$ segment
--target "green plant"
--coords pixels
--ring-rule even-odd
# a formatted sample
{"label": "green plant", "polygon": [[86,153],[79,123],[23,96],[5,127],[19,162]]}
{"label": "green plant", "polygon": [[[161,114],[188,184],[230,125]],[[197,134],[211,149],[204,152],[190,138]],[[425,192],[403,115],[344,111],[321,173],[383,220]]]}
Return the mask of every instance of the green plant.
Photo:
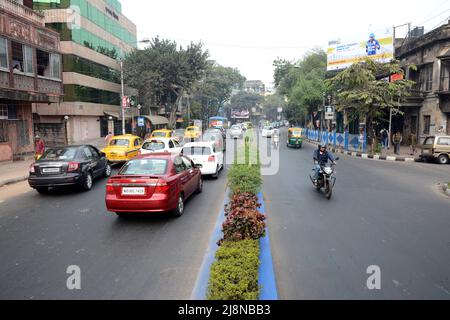
{"label": "green plant", "polygon": [[211,268],[207,297],[208,300],[257,300],[259,295],[258,277],[259,257],[260,248],[259,247],[259,241],[255,240],[247,240],[235,242],[224,242],[215,255],[216,259]]}
{"label": "green plant", "polygon": [[382,145],[383,144],[379,143],[375,145],[374,148],[374,153],[377,154],[381,154],[382,150]]}
{"label": "green plant", "polygon": [[234,164],[230,169],[228,173],[229,184],[232,194],[245,193],[250,193],[257,194],[260,190],[262,183],[261,173],[259,165],[248,165]]}
{"label": "green plant", "polygon": [[226,220],[223,224],[222,230],[224,235],[223,239],[218,242],[219,245],[227,241],[237,241],[251,239],[257,240],[265,235],[265,216],[258,211],[259,206],[258,199],[254,194],[248,193],[243,193],[241,194],[235,194],[232,198],[229,204],[225,206],[225,212]]}

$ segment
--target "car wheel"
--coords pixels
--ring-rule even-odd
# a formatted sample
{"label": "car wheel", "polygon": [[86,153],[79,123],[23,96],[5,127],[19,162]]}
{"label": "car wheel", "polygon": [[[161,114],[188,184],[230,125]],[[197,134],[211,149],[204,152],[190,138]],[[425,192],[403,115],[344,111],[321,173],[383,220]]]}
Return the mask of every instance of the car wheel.
{"label": "car wheel", "polygon": [[107,164],[106,165],[104,173],[104,177],[107,178],[111,176],[112,169],[110,164],[109,163]]}
{"label": "car wheel", "polygon": [[212,176],[214,179],[218,179],[219,175],[219,166],[217,166],[216,169],[215,175],[214,173]]}
{"label": "car wheel", "polygon": [[82,189],[85,191],[90,191],[92,189],[93,181],[92,174],[88,172],[84,178],[83,184],[82,185]]}
{"label": "car wheel", "polygon": [[198,181],[198,182],[197,190],[195,191],[199,194],[202,193],[203,189],[203,180],[201,174]]}
{"label": "car wheel", "polygon": [[37,187],[36,190],[38,193],[43,194],[47,194],[49,192],[49,188],[47,187]]}
{"label": "car wheel", "polygon": [[184,211],[184,203],[183,194],[180,193],[178,199],[177,207],[176,208],[173,213],[174,216],[177,217],[181,217],[183,215]]}
{"label": "car wheel", "polygon": [[440,155],[438,158],[438,162],[441,164],[445,164],[449,163],[449,157],[446,155]]}

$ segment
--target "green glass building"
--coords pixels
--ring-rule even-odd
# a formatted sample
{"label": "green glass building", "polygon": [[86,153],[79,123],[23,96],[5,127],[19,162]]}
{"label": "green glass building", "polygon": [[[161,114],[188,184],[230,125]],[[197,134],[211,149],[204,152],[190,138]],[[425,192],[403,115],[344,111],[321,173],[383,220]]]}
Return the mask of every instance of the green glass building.
{"label": "green glass building", "polygon": [[[54,122],[58,118],[68,116],[70,142],[76,142],[93,139],[106,135],[112,128],[113,121],[116,134],[121,131],[121,110],[120,105],[121,95],[119,59],[137,46],[136,26],[122,14],[122,4],[116,0],[33,0],[34,10],[43,11],[46,15],[46,26],[59,32],[61,40],[64,90],[64,102],[58,105],[36,105],[36,113],[40,121]],[[134,90],[127,89],[126,95],[136,94]]]}

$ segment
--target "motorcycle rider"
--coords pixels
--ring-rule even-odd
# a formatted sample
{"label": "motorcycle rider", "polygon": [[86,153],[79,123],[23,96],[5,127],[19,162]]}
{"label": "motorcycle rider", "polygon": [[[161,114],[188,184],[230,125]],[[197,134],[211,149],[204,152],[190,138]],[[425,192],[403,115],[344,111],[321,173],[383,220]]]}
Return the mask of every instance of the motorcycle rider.
{"label": "motorcycle rider", "polygon": [[321,166],[325,166],[329,161],[331,161],[333,165],[335,162],[335,158],[331,152],[328,152],[326,144],[319,144],[318,149],[315,150],[313,155],[314,163],[314,169],[313,167],[314,174],[313,179],[315,184],[316,184],[319,177]]}
{"label": "motorcycle rider", "polygon": [[278,148],[279,138],[280,140],[280,134],[278,129],[275,129],[274,131],[273,140],[273,144],[275,148]]}

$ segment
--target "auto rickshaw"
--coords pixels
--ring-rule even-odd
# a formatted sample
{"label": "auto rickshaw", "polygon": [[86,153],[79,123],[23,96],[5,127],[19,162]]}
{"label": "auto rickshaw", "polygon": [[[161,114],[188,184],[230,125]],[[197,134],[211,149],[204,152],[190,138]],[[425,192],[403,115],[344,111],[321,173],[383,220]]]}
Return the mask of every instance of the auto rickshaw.
{"label": "auto rickshaw", "polygon": [[303,139],[302,137],[303,129],[301,128],[290,128],[288,129],[287,140],[287,147],[291,147],[302,148],[302,143]]}

